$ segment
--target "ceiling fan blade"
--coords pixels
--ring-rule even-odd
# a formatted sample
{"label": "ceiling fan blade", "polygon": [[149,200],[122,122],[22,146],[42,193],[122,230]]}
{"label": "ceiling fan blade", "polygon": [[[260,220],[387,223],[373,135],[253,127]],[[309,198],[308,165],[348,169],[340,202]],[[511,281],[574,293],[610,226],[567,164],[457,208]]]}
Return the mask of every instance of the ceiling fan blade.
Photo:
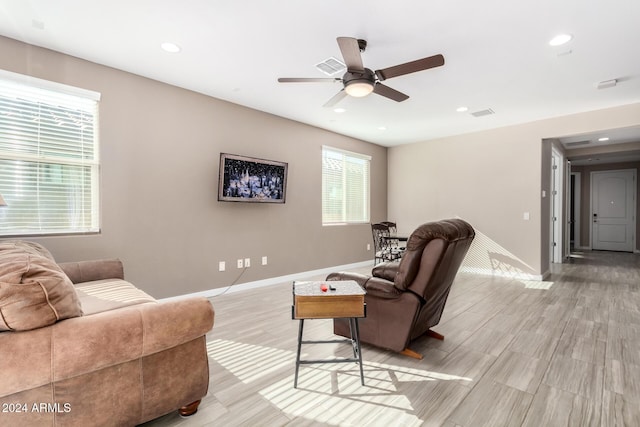
{"label": "ceiling fan blade", "polygon": [[347,92],[343,89],[335,95],[324,104],[323,107],[329,108],[335,105],[340,101],[347,96]]}
{"label": "ceiling fan blade", "polygon": [[349,72],[355,72],[364,73],[364,67],[361,56],[359,44],[357,39],[349,37],[338,37],[337,40],[339,46],[344,60],[346,65]]}
{"label": "ceiling fan blade", "polygon": [[333,83],[341,81],[341,79],[339,78],[278,78],[278,82],[284,83],[299,82],[328,82]]}
{"label": "ceiling fan blade", "polygon": [[409,98],[409,96],[405,94],[380,83],[377,83],[374,88],[373,92],[377,94],[388,98],[398,102],[401,102]]}
{"label": "ceiling fan blade", "polygon": [[440,66],[444,65],[444,57],[440,54],[409,62],[380,70],[376,70],[376,74],[381,81],[391,78],[416,72]]}

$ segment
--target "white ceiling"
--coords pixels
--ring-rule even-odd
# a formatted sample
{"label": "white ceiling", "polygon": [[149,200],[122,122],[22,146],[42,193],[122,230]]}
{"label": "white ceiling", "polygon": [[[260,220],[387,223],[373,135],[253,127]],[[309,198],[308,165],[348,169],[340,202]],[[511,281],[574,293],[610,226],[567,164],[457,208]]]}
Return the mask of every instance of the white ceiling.
{"label": "white ceiling", "polygon": [[567,136],[558,138],[561,144],[567,149],[566,153],[567,159],[571,160],[573,166],[588,165],[640,161],[640,126],[604,130],[592,133]]}
{"label": "white ceiling", "polygon": [[[640,102],[640,1],[634,0],[484,0],[389,1],[371,0],[364,2],[327,0],[313,3],[299,0],[0,0],[0,35],[41,46],[346,135],[387,146],[420,141],[574,113]],[[366,39],[369,45],[363,56],[364,65],[374,70],[441,53],[445,58],[445,66],[387,80],[385,84],[411,96],[401,104],[374,94],[364,98],[345,98],[339,105],[347,110],[340,114],[321,106],[342,88],[340,83],[277,83],[277,77],[325,77],[314,65],[332,56],[342,58],[336,40],[338,35]],[[560,32],[571,33],[574,39],[562,47],[550,47],[547,41]],[[160,49],[161,42],[171,41],[182,47],[181,53],[169,54]],[[617,87],[597,89],[598,82],[617,78]],[[469,113],[490,108],[494,114],[476,118]],[[468,113],[455,112],[459,106],[468,106]]]}

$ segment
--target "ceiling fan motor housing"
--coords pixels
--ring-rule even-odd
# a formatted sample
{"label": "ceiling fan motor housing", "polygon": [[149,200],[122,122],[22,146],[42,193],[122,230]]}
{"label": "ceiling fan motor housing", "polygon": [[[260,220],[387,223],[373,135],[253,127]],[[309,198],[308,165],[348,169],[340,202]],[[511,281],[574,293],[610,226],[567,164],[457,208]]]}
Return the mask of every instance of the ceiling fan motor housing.
{"label": "ceiling fan motor housing", "polygon": [[349,95],[357,97],[365,96],[372,92],[376,82],[375,74],[372,70],[365,68],[363,73],[352,72],[348,71],[343,75],[343,81],[345,90]]}

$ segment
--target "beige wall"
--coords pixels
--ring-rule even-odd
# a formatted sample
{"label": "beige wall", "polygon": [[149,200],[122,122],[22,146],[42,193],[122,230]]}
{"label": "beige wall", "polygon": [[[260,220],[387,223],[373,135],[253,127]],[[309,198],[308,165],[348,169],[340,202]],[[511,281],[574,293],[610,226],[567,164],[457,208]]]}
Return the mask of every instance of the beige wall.
{"label": "beige wall", "polygon": [[[372,220],[386,218],[387,166],[387,149],[382,147],[308,126],[86,61],[0,37],[0,68],[96,91],[101,93],[100,114],[102,233],[98,235],[37,238],[48,247],[59,261],[79,260],[103,257],[119,257],[124,261],[127,278],[156,297],[172,296],[227,286],[241,273],[235,266],[237,258],[251,258],[252,265],[238,281],[242,283],[372,259],[372,252],[365,249],[371,241],[370,225],[321,227],[321,146],[328,145],[371,155]],[[220,151],[289,162],[287,201],[283,206],[217,202],[218,163]],[[218,261],[226,261],[227,272],[218,272]],[[269,265],[260,266],[261,256],[268,256]]]}
{"label": "beige wall", "polygon": [[[407,232],[424,222],[441,218],[458,216],[469,221],[479,233],[465,264],[479,268],[500,269],[504,272],[515,270],[524,274],[543,276],[549,270],[550,208],[548,196],[550,189],[551,142],[542,143],[546,139],[640,124],[640,103],[626,106],[577,114],[497,129],[438,139],[389,149],[388,216],[397,222],[400,230]],[[529,212],[530,220],[523,220],[524,212]],[[547,192],[547,198],[541,198],[542,190]]]}

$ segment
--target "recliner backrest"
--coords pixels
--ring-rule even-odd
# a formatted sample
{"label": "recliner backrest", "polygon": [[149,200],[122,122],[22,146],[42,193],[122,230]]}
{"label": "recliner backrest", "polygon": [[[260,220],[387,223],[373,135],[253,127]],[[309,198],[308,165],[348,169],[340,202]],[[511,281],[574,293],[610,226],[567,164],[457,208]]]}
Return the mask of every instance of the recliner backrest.
{"label": "recliner backrest", "polygon": [[409,290],[425,300],[444,304],[449,289],[475,235],[474,231],[470,224],[460,219],[450,219],[423,224],[412,233],[407,243],[406,250],[401,260],[394,283],[395,287],[401,290]]}

